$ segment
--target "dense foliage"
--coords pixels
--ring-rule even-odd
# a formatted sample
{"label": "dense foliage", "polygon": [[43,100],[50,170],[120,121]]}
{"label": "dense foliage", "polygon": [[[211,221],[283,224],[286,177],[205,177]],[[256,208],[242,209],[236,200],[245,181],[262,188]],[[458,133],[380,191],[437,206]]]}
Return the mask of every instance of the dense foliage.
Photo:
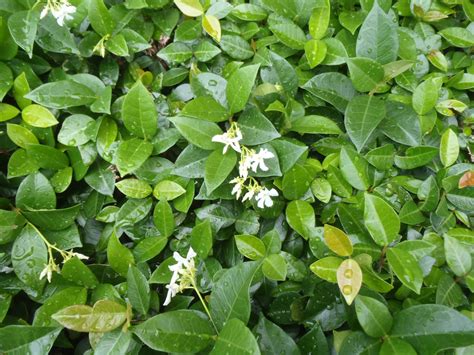
{"label": "dense foliage", "polygon": [[474,106],[471,100],[474,89],[474,4],[467,0],[217,0],[0,0],[0,354],[40,354],[69,352],[102,354],[175,353],[255,354],[432,354],[457,347],[456,354],[474,353],[474,231]]}

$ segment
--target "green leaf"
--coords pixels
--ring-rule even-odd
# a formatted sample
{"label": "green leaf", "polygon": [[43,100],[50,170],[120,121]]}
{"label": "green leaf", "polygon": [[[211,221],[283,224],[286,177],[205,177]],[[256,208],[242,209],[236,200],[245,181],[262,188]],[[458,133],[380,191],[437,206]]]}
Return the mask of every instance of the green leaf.
{"label": "green leaf", "polygon": [[252,333],[245,325],[242,321],[236,318],[233,318],[228,321],[220,332],[214,347],[210,354],[216,355],[225,353],[240,354],[259,355],[260,351],[256,340]]}
{"label": "green leaf", "polygon": [[311,176],[305,168],[297,164],[296,164],[284,175],[282,183],[283,196],[289,200],[296,200],[302,197],[310,187],[311,180]]}
{"label": "green leaf", "polygon": [[407,170],[417,168],[425,165],[432,161],[439,153],[438,148],[429,146],[419,146],[408,148],[405,152],[405,156],[395,156],[395,163],[399,168]]}
{"label": "green leaf", "polygon": [[257,108],[252,106],[243,111],[243,113],[239,116],[238,125],[243,137],[240,143],[246,145],[256,145],[268,142],[280,137],[280,135],[273,125]]}
{"label": "green leaf", "polygon": [[31,209],[22,211],[22,214],[31,222],[35,225],[41,228],[52,230],[61,230],[66,228],[73,224],[76,217],[82,205],[78,204],[78,205],[73,206],[62,209],[45,209],[33,210]]}
{"label": "green leaf", "polygon": [[141,240],[135,247],[133,250],[133,254],[135,259],[137,263],[144,262],[154,258],[156,256],[164,249],[167,243],[167,238],[163,237],[150,237]]}
{"label": "green leaf", "polygon": [[34,10],[30,10],[28,11],[22,11],[14,13],[8,18],[8,26],[11,35],[15,42],[27,53],[30,58],[32,58],[33,48],[35,37],[36,37],[37,27],[39,20],[38,12]]}
{"label": "green leaf", "polygon": [[27,94],[25,98],[29,99],[40,105],[52,108],[61,109],[91,104],[95,101],[97,97],[94,91],[84,84],[70,80],[63,80],[59,81],[43,84]]}
{"label": "green leaf", "polygon": [[205,173],[204,180],[208,194],[212,193],[212,192],[222,184],[233,169],[237,161],[237,155],[234,151],[230,149],[224,155],[220,147],[210,154],[206,161],[205,166]]}
{"label": "green leaf", "polygon": [[188,60],[192,57],[193,53],[191,47],[184,43],[178,42],[173,42],[158,52],[158,56],[164,60],[168,62],[175,63],[182,63]]}
{"label": "green leaf", "polygon": [[356,49],[357,57],[364,57],[373,59],[381,64],[386,64],[395,61],[397,57],[399,45],[397,30],[397,25],[393,21],[395,15],[392,12],[388,14],[380,7],[377,1],[374,1],[374,5],[365,19],[359,31],[357,39]]}
{"label": "green leaf", "polygon": [[386,101],[386,117],[379,126],[386,136],[398,143],[415,147],[421,145],[421,137],[422,135],[420,121],[417,114],[410,106],[400,103],[392,101]]}
{"label": "green leaf", "polygon": [[61,270],[61,276],[67,280],[76,284],[82,286],[89,288],[95,288],[99,283],[98,279],[90,269],[77,257],[74,257],[65,262]]}
{"label": "green leaf", "polygon": [[130,132],[138,137],[148,140],[156,134],[157,128],[157,113],[153,98],[143,84],[141,80],[139,80],[125,96],[122,106],[122,119],[126,127]]}
{"label": "green leaf", "polygon": [[[0,83],[0,101],[2,100],[13,85],[13,74],[10,68],[5,63],[1,62],[0,63],[0,77],[2,77],[2,81]],[[2,116],[0,113],[0,121],[3,121]],[[0,111],[1,113],[1,108]]]}
{"label": "green leaf", "polygon": [[18,188],[16,196],[16,206],[21,209],[54,209],[56,206],[56,195],[52,186],[48,179],[42,174],[38,172],[25,177]]}
{"label": "green leaf", "polygon": [[235,35],[228,35],[226,34],[221,37],[220,45],[223,51],[231,57],[237,60],[245,60],[251,58],[254,54],[254,52],[249,44],[246,40],[239,36]]}
{"label": "green leaf", "polygon": [[266,253],[266,249],[265,245],[262,240],[254,236],[250,235],[235,235],[235,241],[237,248],[241,254],[248,258],[252,260],[256,260],[260,259],[264,257]]}
{"label": "green leaf", "polygon": [[129,197],[139,199],[148,197],[152,193],[152,189],[150,185],[144,181],[132,178],[128,178],[130,179],[125,179],[118,182],[115,185],[118,189],[120,191],[125,195]]}
{"label": "green leaf", "polygon": [[345,126],[347,133],[359,152],[374,138],[373,135],[375,131],[386,115],[385,104],[382,100],[375,96],[364,96],[357,96],[349,103],[345,112]]}
{"label": "green leaf", "polygon": [[68,287],[55,293],[44,302],[42,306],[37,309],[33,323],[34,326],[50,327],[59,326],[59,324],[51,318],[52,315],[60,310],[69,306],[84,304],[87,299],[87,289],[80,287]]}
{"label": "green leaf", "polygon": [[291,228],[306,239],[308,239],[312,229],[316,223],[315,213],[312,206],[308,202],[300,200],[296,200],[291,202],[287,205],[286,214],[286,219]]}
{"label": "green leaf", "polygon": [[380,355],[416,355],[417,353],[412,346],[408,343],[400,339],[396,338],[388,337],[384,341],[380,350]]}
{"label": "green leaf", "polygon": [[113,232],[110,237],[107,247],[107,258],[110,265],[114,270],[120,274],[125,277],[127,276],[129,267],[135,264],[135,261],[132,252],[126,247],[121,244],[115,232]]}
{"label": "green leaf", "polygon": [[347,64],[349,69],[351,79],[355,88],[361,92],[368,92],[376,88],[378,84],[382,82],[385,74],[383,66],[373,59],[360,57],[356,57],[347,60]]}
{"label": "green leaf", "polygon": [[298,50],[304,49],[306,38],[305,34],[302,29],[298,26],[292,21],[283,17],[281,17],[275,14],[271,14],[268,19],[268,27],[273,33],[279,41],[288,47],[293,49]]}
{"label": "green leaf", "polygon": [[143,315],[147,314],[150,304],[150,290],[147,279],[139,269],[134,266],[130,266],[127,275],[127,295],[130,302],[133,308]]}
{"label": "green leaf", "polygon": [[399,338],[408,342],[415,348],[418,353],[429,354],[434,354],[442,350],[471,345],[474,334],[474,322],[465,316],[453,309],[440,305],[427,304],[412,306],[397,313],[394,318],[393,326],[391,332],[391,337],[395,338]]}
{"label": "green leaf", "polygon": [[457,135],[450,129],[447,129],[441,137],[440,148],[440,159],[442,163],[446,168],[454,164],[458,158],[460,149]]}
{"label": "green leaf", "polygon": [[243,110],[250,96],[252,89],[255,84],[256,77],[260,66],[258,65],[250,65],[245,67],[237,69],[232,75],[229,79],[227,86],[226,92],[228,103],[229,110],[231,114],[233,114],[242,110]]}
{"label": "green leaf", "polygon": [[296,355],[301,353],[298,347],[290,335],[277,325],[267,319],[262,315],[253,330],[253,332],[258,340],[258,344],[263,354],[281,354]]}
{"label": "green leaf", "polygon": [[170,117],[169,119],[179,131],[183,137],[189,141],[192,144],[204,150],[214,150],[220,147],[221,145],[211,140],[213,136],[222,134],[222,131],[216,123],[182,116],[177,116],[175,117]]}
{"label": "green leaf", "polygon": [[345,111],[348,104],[355,95],[356,92],[352,84],[351,80],[342,74],[333,72],[329,73],[318,74],[304,84],[302,87],[313,95],[333,105],[338,111],[343,112]]}
{"label": "green leaf", "polygon": [[132,332],[124,332],[120,330],[116,330],[114,331],[103,334],[99,341],[94,350],[94,354],[99,355],[110,355],[123,353],[126,349],[127,350],[132,340]]}
{"label": "green leaf", "polygon": [[151,154],[153,150],[153,145],[149,142],[143,140],[139,138],[133,138],[129,140],[125,140],[121,142],[117,150],[117,160],[116,164],[121,176],[124,176],[136,170],[148,159]]}
{"label": "green leaf", "polygon": [[314,4],[316,5],[313,11],[309,21],[309,32],[311,36],[315,39],[320,39],[324,37],[327,31],[329,25],[331,8],[329,0],[319,0]]}
{"label": "green leaf", "polygon": [[387,251],[387,259],[390,267],[400,281],[408,288],[419,295],[423,280],[423,276],[422,271],[416,259],[408,252],[398,248],[389,248]]}
{"label": "green leaf", "polygon": [[351,242],[348,236],[340,229],[330,225],[326,224],[324,226],[324,239],[328,248],[338,255],[341,256],[350,256],[353,251],[353,247]]}
{"label": "green leaf", "polygon": [[11,258],[14,271],[19,280],[40,294],[45,284],[47,278],[40,279],[40,275],[48,262],[48,257],[46,245],[38,233],[37,229],[30,225],[26,225],[22,230],[20,234],[14,242],[11,251]]}
{"label": "green leaf", "polygon": [[310,265],[310,270],[320,278],[329,282],[333,283],[337,283],[337,271],[339,267],[343,261],[340,257],[329,256],[323,258],[316,261]]}
{"label": "green leaf", "polygon": [[229,116],[229,112],[210,96],[200,96],[189,102],[184,106],[181,112],[182,115],[212,122],[222,122],[227,120]]}
{"label": "green leaf", "polygon": [[417,86],[414,92],[413,91],[412,104],[414,109],[419,115],[423,115],[427,114],[430,110],[434,108],[438,99],[439,86],[436,81],[432,79],[428,79]]}
{"label": "green leaf", "polygon": [[380,197],[366,193],[364,196],[364,222],[367,229],[375,242],[381,246],[386,246],[393,242],[398,236],[400,229],[400,220],[397,214],[389,204]]}
{"label": "green leaf", "polygon": [[14,124],[7,123],[7,134],[11,141],[21,148],[26,148],[30,144],[37,144],[39,143],[35,135],[28,129],[22,126]]}
{"label": "green leaf", "polygon": [[93,307],[85,305],[74,305],[63,309],[53,315],[53,319],[65,327],[78,332],[102,332],[104,333],[115,329],[124,323],[127,318],[127,309],[122,305],[110,300],[103,299],[96,302]]}
{"label": "green leaf", "polygon": [[20,111],[14,106],[4,103],[0,103],[0,122],[3,122],[11,119],[15,117],[19,114]]}
{"label": "green leaf", "polygon": [[327,180],[323,178],[315,178],[311,184],[311,190],[314,196],[319,200],[324,203],[328,203],[330,201],[332,194],[332,189],[331,185],[328,180]]}
{"label": "green leaf", "polygon": [[355,299],[355,308],[358,319],[365,333],[373,337],[378,338],[388,334],[392,326],[393,319],[387,307],[381,302],[373,298],[360,295]]}
{"label": "green leaf", "polygon": [[307,59],[310,68],[313,68],[322,63],[326,56],[327,52],[327,46],[325,42],[321,40],[313,40],[306,41],[305,48],[305,55]]}
{"label": "green leaf", "polygon": [[309,116],[305,116],[297,119],[291,123],[291,130],[303,134],[342,134],[342,132],[336,123],[327,117],[315,115],[311,115]]}
{"label": "green leaf", "polygon": [[279,254],[273,254],[268,256],[263,260],[262,269],[263,274],[268,278],[272,280],[279,281],[285,281],[287,274],[288,270],[288,266],[285,258]]}
{"label": "green leaf", "polygon": [[451,44],[456,47],[465,48],[474,46],[474,37],[471,30],[460,27],[449,27],[438,32],[444,38]]}
{"label": "green leaf", "polygon": [[156,205],[154,210],[153,217],[154,223],[161,235],[167,238],[167,237],[171,236],[174,230],[175,226],[175,221],[172,209],[167,200],[165,199],[159,201]]}
{"label": "green leaf", "polygon": [[0,344],[0,351],[5,354],[28,354],[32,353],[32,348],[36,352],[43,354],[48,354],[61,330],[61,328],[55,327],[40,327],[25,325],[10,325],[0,328],[0,337],[2,341]]}
{"label": "green leaf", "polygon": [[96,130],[96,122],[90,117],[86,115],[80,114],[76,114],[70,116],[66,118],[62,124],[61,129],[58,134],[58,141],[64,145],[73,146],[79,146],[84,144],[95,138]]}
{"label": "green leaf", "polygon": [[250,307],[249,288],[253,278],[259,267],[258,262],[245,262],[230,269],[223,274],[219,280],[215,283],[211,294],[210,305],[210,310],[211,316],[219,331],[234,318],[246,323],[249,319],[250,315]]}
{"label": "green leaf", "polygon": [[201,3],[197,0],[174,0],[175,5],[177,6],[184,15],[191,17],[197,17],[203,14],[203,9]]}
{"label": "green leaf", "polygon": [[107,35],[112,35],[115,25],[113,18],[104,4],[103,0],[91,0],[89,3],[88,14],[88,18],[93,28],[99,35],[103,37]]}
{"label": "green leaf", "polygon": [[340,162],[339,164],[342,174],[347,182],[355,188],[359,190],[367,190],[371,184],[369,180],[368,169],[368,162],[353,149],[351,148],[342,147],[340,153]]}
{"label": "green leaf", "polygon": [[213,236],[212,227],[209,219],[205,219],[202,223],[198,224],[192,229],[191,234],[191,238],[190,243],[192,247],[196,252],[202,259],[206,259],[208,255],[212,249],[213,243]]}
{"label": "green leaf", "polygon": [[33,161],[39,168],[58,170],[63,169],[69,166],[69,160],[67,156],[61,151],[55,148],[46,145],[36,144],[27,144],[27,157]]}
{"label": "green leaf", "polygon": [[185,193],[186,191],[181,185],[173,181],[169,180],[163,180],[158,183],[155,187],[153,191],[153,196],[159,200],[166,200],[171,201]]}
{"label": "green leaf", "polygon": [[145,321],[132,329],[133,333],[149,347],[154,350],[172,353],[196,353],[205,349],[211,344],[214,333],[211,324],[204,314],[200,312],[192,310],[178,310],[159,314]]}
{"label": "green leaf", "polygon": [[446,261],[451,270],[458,276],[462,277],[468,274],[472,268],[472,259],[468,249],[456,239],[447,235],[444,235],[444,248],[446,257]]}
{"label": "green leaf", "polygon": [[22,111],[22,117],[25,122],[30,125],[34,127],[44,128],[56,125],[58,124],[58,122],[54,115],[46,108],[42,106],[34,104],[26,106]]}
{"label": "green leaf", "polygon": [[371,150],[365,155],[365,159],[372,165],[379,170],[386,170],[390,169],[393,165],[394,161],[395,149],[392,144],[387,144],[380,147],[375,148]]}

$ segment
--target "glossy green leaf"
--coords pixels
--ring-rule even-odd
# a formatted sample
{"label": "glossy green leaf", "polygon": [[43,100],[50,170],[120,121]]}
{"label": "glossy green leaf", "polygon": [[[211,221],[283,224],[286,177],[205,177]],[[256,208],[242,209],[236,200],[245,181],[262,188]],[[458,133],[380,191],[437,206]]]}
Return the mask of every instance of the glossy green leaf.
{"label": "glossy green leaf", "polygon": [[400,230],[400,220],[398,215],[388,203],[380,197],[366,193],[364,196],[364,218],[365,226],[376,243],[381,246],[386,246],[393,242],[397,237]]}
{"label": "glossy green leaf", "polygon": [[236,70],[229,79],[226,91],[228,103],[229,110],[231,114],[241,111],[245,106],[251,94],[259,68],[259,65],[250,65]]}
{"label": "glossy green leaf", "polygon": [[156,315],[137,326],[133,328],[133,333],[145,343],[146,345],[155,350],[167,352],[198,352],[206,348],[212,341],[214,335],[214,331],[210,322],[203,313],[191,310],[177,310]]}
{"label": "glossy green leaf", "polygon": [[122,119],[127,129],[132,133],[138,137],[146,139],[149,139],[154,136],[157,130],[157,114],[153,98],[141,81],[137,81],[137,82],[124,98],[122,106]]}

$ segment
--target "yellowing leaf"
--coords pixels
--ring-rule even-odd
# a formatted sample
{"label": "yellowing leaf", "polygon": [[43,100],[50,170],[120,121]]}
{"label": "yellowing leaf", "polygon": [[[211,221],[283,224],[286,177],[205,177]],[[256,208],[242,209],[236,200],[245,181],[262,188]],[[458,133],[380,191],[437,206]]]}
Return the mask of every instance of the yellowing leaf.
{"label": "yellowing leaf", "polygon": [[357,295],[358,294],[362,284],[362,271],[359,265],[355,260],[351,259],[347,259],[341,263],[337,271],[337,280],[339,288],[347,304],[351,305]]}
{"label": "yellowing leaf", "polygon": [[209,15],[205,15],[202,20],[202,25],[205,31],[213,38],[218,42],[220,42],[221,38],[221,26],[219,20],[215,16]]}
{"label": "yellowing leaf", "polygon": [[352,254],[353,250],[352,244],[350,240],[346,234],[340,229],[326,224],[324,227],[324,238],[327,245],[332,251],[341,256],[349,256]]}
{"label": "yellowing leaf", "polygon": [[174,0],[175,5],[177,6],[184,15],[191,17],[195,17],[199,16],[203,14],[203,9],[201,3],[197,0]]}
{"label": "yellowing leaf", "polygon": [[459,181],[459,188],[471,187],[474,186],[474,171],[469,171],[465,173],[464,174]]}

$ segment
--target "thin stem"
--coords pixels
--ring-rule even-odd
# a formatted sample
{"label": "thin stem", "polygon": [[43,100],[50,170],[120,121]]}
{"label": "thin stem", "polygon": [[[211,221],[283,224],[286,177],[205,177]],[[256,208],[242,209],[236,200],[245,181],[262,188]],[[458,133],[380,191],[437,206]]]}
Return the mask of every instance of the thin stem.
{"label": "thin stem", "polygon": [[208,308],[205,301],[204,300],[195,283],[193,279],[192,284],[192,285],[198,296],[209,318],[216,332],[216,334],[219,334],[219,332],[215,324]]}

